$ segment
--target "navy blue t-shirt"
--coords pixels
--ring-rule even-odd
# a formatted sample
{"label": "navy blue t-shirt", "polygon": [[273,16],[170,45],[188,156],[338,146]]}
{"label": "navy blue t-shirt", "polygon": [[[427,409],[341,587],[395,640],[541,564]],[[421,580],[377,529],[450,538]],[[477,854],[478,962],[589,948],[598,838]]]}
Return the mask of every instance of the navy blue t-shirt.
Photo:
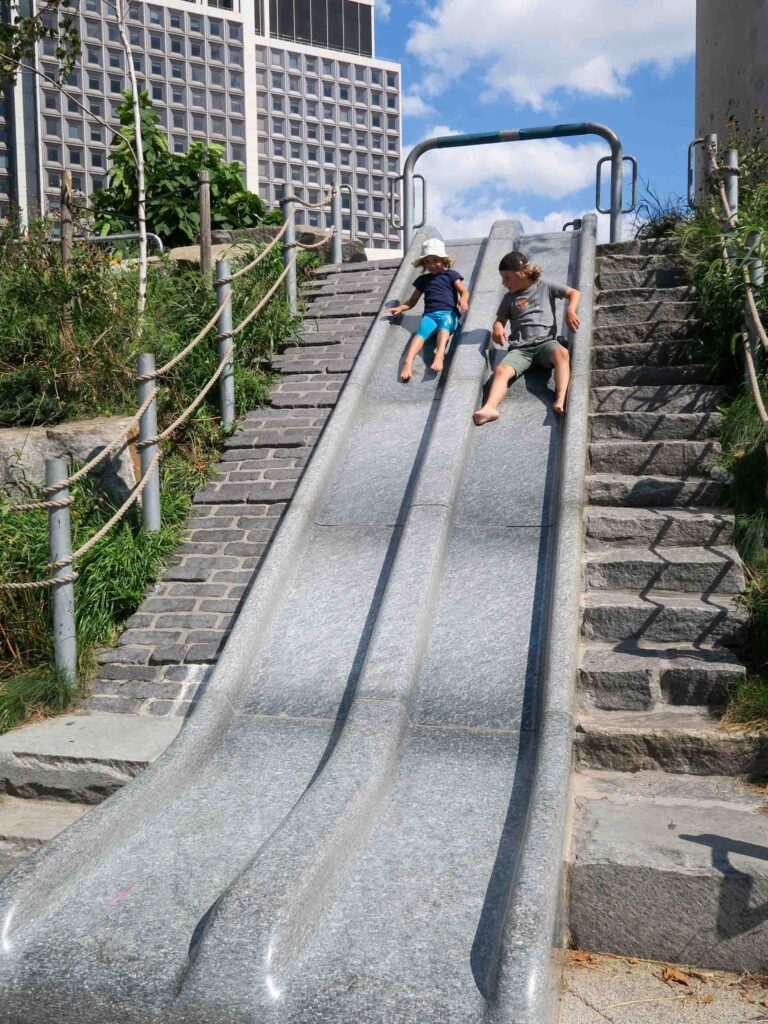
{"label": "navy blue t-shirt", "polygon": [[454,285],[456,281],[463,280],[463,276],[455,270],[447,269],[435,274],[426,273],[422,275],[413,283],[413,287],[424,294],[425,308],[425,313],[457,309],[458,297]]}

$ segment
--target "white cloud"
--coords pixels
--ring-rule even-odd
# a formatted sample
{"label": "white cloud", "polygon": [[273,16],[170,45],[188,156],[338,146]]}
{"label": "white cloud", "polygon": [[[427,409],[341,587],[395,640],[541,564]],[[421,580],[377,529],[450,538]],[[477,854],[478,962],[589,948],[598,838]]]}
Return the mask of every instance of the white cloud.
{"label": "white cloud", "polygon": [[404,115],[417,118],[425,117],[435,113],[434,108],[425,102],[423,98],[418,94],[413,92],[409,92],[402,95],[402,111]]}
{"label": "white cloud", "polygon": [[481,19],[475,5],[462,0],[438,0],[412,25],[408,48],[426,67],[421,87],[429,95],[436,95],[469,70],[479,65],[483,70],[486,99],[509,94],[521,105],[529,105],[535,110],[554,109],[557,89],[588,95],[617,98],[627,95],[627,76],[643,65],[652,65],[662,72],[670,71],[675,62],[693,55],[695,42],[695,0],[571,0],[567,3],[554,3],[550,0],[483,0]]}
{"label": "white cloud", "polygon": [[392,9],[389,0],[376,0],[375,7],[375,12],[382,20],[386,20],[390,17]]}

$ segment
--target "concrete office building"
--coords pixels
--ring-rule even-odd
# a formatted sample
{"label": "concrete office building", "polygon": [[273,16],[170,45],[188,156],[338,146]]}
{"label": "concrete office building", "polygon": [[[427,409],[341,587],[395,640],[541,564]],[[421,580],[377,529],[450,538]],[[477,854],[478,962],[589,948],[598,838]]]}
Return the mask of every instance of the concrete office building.
{"label": "concrete office building", "polygon": [[[394,189],[400,166],[401,120],[400,65],[374,58],[373,1],[365,0],[220,0],[203,4],[178,0],[134,0],[130,6],[129,29],[140,86],[148,92],[174,152],[184,152],[193,140],[221,143],[228,159],[242,162],[247,185],[273,206],[285,184],[310,202],[319,198],[324,187],[340,178],[345,187],[344,228],[360,237],[369,248],[399,245],[399,235],[389,224],[388,194]],[[111,133],[94,118],[116,122],[115,112],[128,81],[112,3],[107,0],[83,0],[79,14],[83,53],[67,84],[70,99],[38,78],[26,75],[0,99],[0,215],[14,199],[25,209],[56,209],[62,168],[71,169],[75,188],[89,194],[105,185]],[[40,46],[38,66],[45,75],[56,77],[55,42],[47,39]],[[326,214],[311,211],[299,217],[313,225],[326,226]],[[78,108],[75,97],[87,108],[91,116]]]}
{"label": "concrete office building", "polygon": [[768,117],[768,0],[698,0],[696,34],[696,133],[700,136],[715,131],[723,142],[727,139],[729,118],[735,118],[742,130],[754,127],[754,116],[756,109]]}

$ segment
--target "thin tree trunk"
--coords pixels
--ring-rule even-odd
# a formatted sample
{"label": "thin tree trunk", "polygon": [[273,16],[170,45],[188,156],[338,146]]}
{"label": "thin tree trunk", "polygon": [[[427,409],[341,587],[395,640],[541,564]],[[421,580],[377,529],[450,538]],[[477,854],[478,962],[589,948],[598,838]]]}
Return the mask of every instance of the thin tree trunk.
{"label": "thin tree trunk", "polygon": [[141,335],[143,328],[143,319],[146,301],[147,279],[147,239],[146,216],[146,194],[143,145],[141,126],[141,107],[131,45],[127,26],[128,0],[117,0],[116,11],[119,31],[125,54],[131,86],[134,121],[135,140],[134,144],[137,174],[139,251],[139,283],[137,301],[138,334]]}

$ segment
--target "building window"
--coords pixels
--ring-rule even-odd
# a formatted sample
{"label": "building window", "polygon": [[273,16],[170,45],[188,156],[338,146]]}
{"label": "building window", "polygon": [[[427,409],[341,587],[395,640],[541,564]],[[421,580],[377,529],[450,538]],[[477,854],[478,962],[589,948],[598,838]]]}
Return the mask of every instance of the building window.
{"label": "building window", "polygon": [[98,151],[91,154],[91,165],[96,168],[103,169],[104,167],[104,154]]}
{"label": "building window", "polygon": [[171,11],[169,18],[170,27],[174,29],[182,29],[182,16],[180,12],[175,12]]}
{"label": "building window", "polygon": [[150,7],[149,12],[149,22],[153,25],[163,25],[163,14],[162,9],[154,7]]}
{"label": "building window", "polygon": [[176,37],[171,37],[171,53],[181,55],[184,53],[183,42],[182,38]]}
{"label": "building window", "polygon": [[[205,67],[201,65],[191,65],[191,78],[194,83],[205,84]],[[184,77],[182,75],[178,77]]]}
{"label": "building window", "polygon": [[60,151],[58,146],[47,146],[47,160],[50,162],[54,162],[58,163],[60,159]]}
{"label": "building window", "polygon": [[174,136],[173,143],[174,152],[178,154],[182,154],[186,152],[186,141],[185,137],[181,136]]}
{"label": "building window", "polygon": [[221,23],[217,20],[209,20],[209,34],[212,36],[221,37],[222,33],[221,27]]}
{"label": "building window", "polygon": [[202,33],[202,26],[200,17],[196,16],[190,16],[189,23],[189,28],[190,32],[197,33]]}
{"label": "building window", "polygon": [[202,59],[203,55],[203,46],[202,42],[196,41],[191,41],[190,46],[190,57],[195,58]]}
{"label": "building window", "polygon": [[82,154],[81,150],[75,149],[70,148],[68,152],[69,160],[70,164],[80,166],[82,163]]}
{"label": "building window", "polygon": [[164,89],[162,85],[158,84],[152,84],[152,98],[155,100],[163,101],[164,97]]}
{"label": "building window", "polygon": [[204,133],[206,129],[205,115],[201,114],[192,114],[192,131],[198,133]]}
{"label": "building window", "polygon": [[210,44],[209,48],[210,54],[210,60],[220,63],[222,62],[222,47],[217,44]]}
{"label": "building window", "polygon": [[191,92],[191,98],[192,106],[195,107],[205,108],[205,95],[202,90],[194,89]]}
{"label": "building window", "polygon": [[92,142],[101,142],[103,139],[103,131],[101,126],[97,125],[93,125],[90,129],[90,138]]}

